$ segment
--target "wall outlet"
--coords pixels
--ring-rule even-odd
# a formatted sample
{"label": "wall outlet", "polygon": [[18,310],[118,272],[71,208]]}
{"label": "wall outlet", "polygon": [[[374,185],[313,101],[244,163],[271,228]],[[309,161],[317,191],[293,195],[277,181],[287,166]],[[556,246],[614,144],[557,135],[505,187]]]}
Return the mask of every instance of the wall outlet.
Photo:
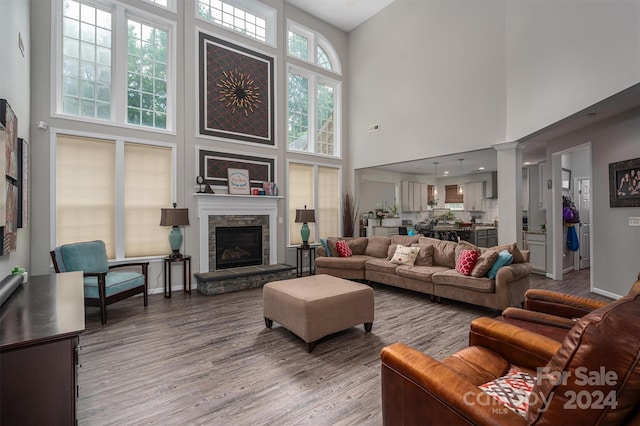
{"label": "wall outlet", "polygon": [[369,126],[369,132],[375,132],[380,130],[380,125],[376,123]]}
{"label": "wall outlet", "polygon": [[629,217],[628,220],[628,226],[640,227],[640,217]]}

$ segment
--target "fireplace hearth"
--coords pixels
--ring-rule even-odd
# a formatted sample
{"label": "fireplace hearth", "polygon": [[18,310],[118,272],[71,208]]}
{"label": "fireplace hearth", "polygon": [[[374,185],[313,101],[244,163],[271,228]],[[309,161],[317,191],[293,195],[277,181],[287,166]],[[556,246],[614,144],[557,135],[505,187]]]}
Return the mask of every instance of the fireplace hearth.
{"label": "fireplace hearth", "polygon": [[263,261],[262,244],[262,226],[219,226],[215,228],[215,246],[216,270],[242,267],[247,266],[262,265]]}

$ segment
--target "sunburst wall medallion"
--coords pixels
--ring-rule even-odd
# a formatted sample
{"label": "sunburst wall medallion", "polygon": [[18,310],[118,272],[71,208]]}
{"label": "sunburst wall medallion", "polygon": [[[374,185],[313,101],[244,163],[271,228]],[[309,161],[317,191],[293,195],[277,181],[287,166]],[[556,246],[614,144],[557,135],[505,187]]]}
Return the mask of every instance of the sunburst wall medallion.
{"label": "sunburst wall medallion", "polygon": [[260,98],[260,89],[251,77],[251,74],[246,74],[235,69],[228,72],[223,70],[223,75],[220,80],[216,85],[219,89],[220,96],[219,101],[224,103],[226,107],[231,109],[232,113],[240,112],[247,116],[255,111],[261,102]]}

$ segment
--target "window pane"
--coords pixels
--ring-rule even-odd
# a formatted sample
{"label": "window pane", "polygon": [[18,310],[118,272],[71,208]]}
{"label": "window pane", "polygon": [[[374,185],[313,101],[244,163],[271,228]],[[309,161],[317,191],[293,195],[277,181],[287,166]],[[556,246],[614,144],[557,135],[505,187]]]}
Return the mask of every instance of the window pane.
{"label": "window pane", "polygon": [[305,151],[309,151],[309,95],[309,83],[307,78],[293,73],[289,73],[288,80],[289,80],[288,89],[288,145],[290,150]]}
{"label": "window pane", "polygon": [[[266,20],[262,18],[258,18],[253,14],[230,3],[213,0],[198,0],[197,6],[197,16],[201,18],[219,25],[236,31],[244,35],[266,43]],[[275,26],[274,18],[270,16],[265,16],[265,18],[271,18],[269,24]],[[265,15],[270,14],[265,11]],[[270,43],[274,42],[270,39]]]}
{"label": "window pane", "polygon": [[289,30],[288,37],[288,51],[289,55],[305,60],[309,60],[309,43],[308,38],[300,34],[290,31]]}
{"label": "window pane", "polygon": [[328,55],[327,54],[322,47],[318,45],[317,48],[318,53],[317,54],[317,65],[318,65],[329,70],[333,70],[332,65]]}
{"label": "window pane", "polygon": [[[95,80],[110,85],[111,75],[111,30],[111,14],[87,4],[71,0],[65,0],[63,23],[63,73],[64,77],[62,83],[64,96],[62,104],[63,113],[96,118],[104,118],[105,108],[96,108],[95,103],[97,96],[109,109],[111,91],[95,91]],[[75,78],[78,82],[72,83],[70,78]]]}
{"label": "window pane", "polygon": [[[303,209],[305,205],[309,209],[314,208],[313,199],[314,195],[313,190],[313,166],[304,164],[289,163],[289,176],[288,174],[289,188],[288,206],[289,214],[289,232],[290,244],[294,245],[302,243],[301,235],[300,231],[302,224],[295,222],[296,209]],[[310,232],[309,243],[315,242],[315,224],[309,223]]]}
{"label": "window pane", "polygon": [[337,155],[334,151],[335,120],[334,119],[334,88],[325,84],[319,83],[317,93],[317,145],[316,152],[329,155]]}
{"label": "window pane", "polygon": [[105,242],[109,258],[115,258],[115,143],[111,141],[57,135],[57,194],[56,198],[57,238],[56,245],[93,240],[101,240]]}
{"label": "window pane", "polygon": [[316,221],[320,238],[326,238],[341,235],[339,229],[339,215],[340,199],[339,176],[339,169],[319,166],[318,169],[318,206],[316,210]]}
{"label": "window pane", "polygon": [[168,241],[168,228],[159,226],[161,208],[171,207],[171,177],[172,163],[171,148],[153,146],[140,144],[126,143],[124,151],[125,158],[124,195],[125,210],[124,215],[124,235],[125,257],[149,256],[166,254],[171,251]]}
{"label": "window pane", "polygon": [[140,124],[144,126],[160,128],[166,128],[166,115],[159,120],[155,119],[159,113],[166,113],[166,103],[154,102],[154,98],[166,99],[167,95],[166,66],[165,66],[167,46],[167,32],[133,20],[128,20],[128,102],[127,122],[131,124]]}

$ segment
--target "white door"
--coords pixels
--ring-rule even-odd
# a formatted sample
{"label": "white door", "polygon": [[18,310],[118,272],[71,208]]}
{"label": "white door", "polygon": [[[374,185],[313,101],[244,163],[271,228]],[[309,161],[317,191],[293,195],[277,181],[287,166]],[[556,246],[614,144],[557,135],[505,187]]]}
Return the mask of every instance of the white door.
{"label": "white door", "polygon": [[590,267],[590,201],[591,197],[590,184],[590,179],[586,178],[582,178],[577,180],[578,195],[576,205],[579,211],[580,216],[579,239],[579,254],[578,269],[586,269]]}

